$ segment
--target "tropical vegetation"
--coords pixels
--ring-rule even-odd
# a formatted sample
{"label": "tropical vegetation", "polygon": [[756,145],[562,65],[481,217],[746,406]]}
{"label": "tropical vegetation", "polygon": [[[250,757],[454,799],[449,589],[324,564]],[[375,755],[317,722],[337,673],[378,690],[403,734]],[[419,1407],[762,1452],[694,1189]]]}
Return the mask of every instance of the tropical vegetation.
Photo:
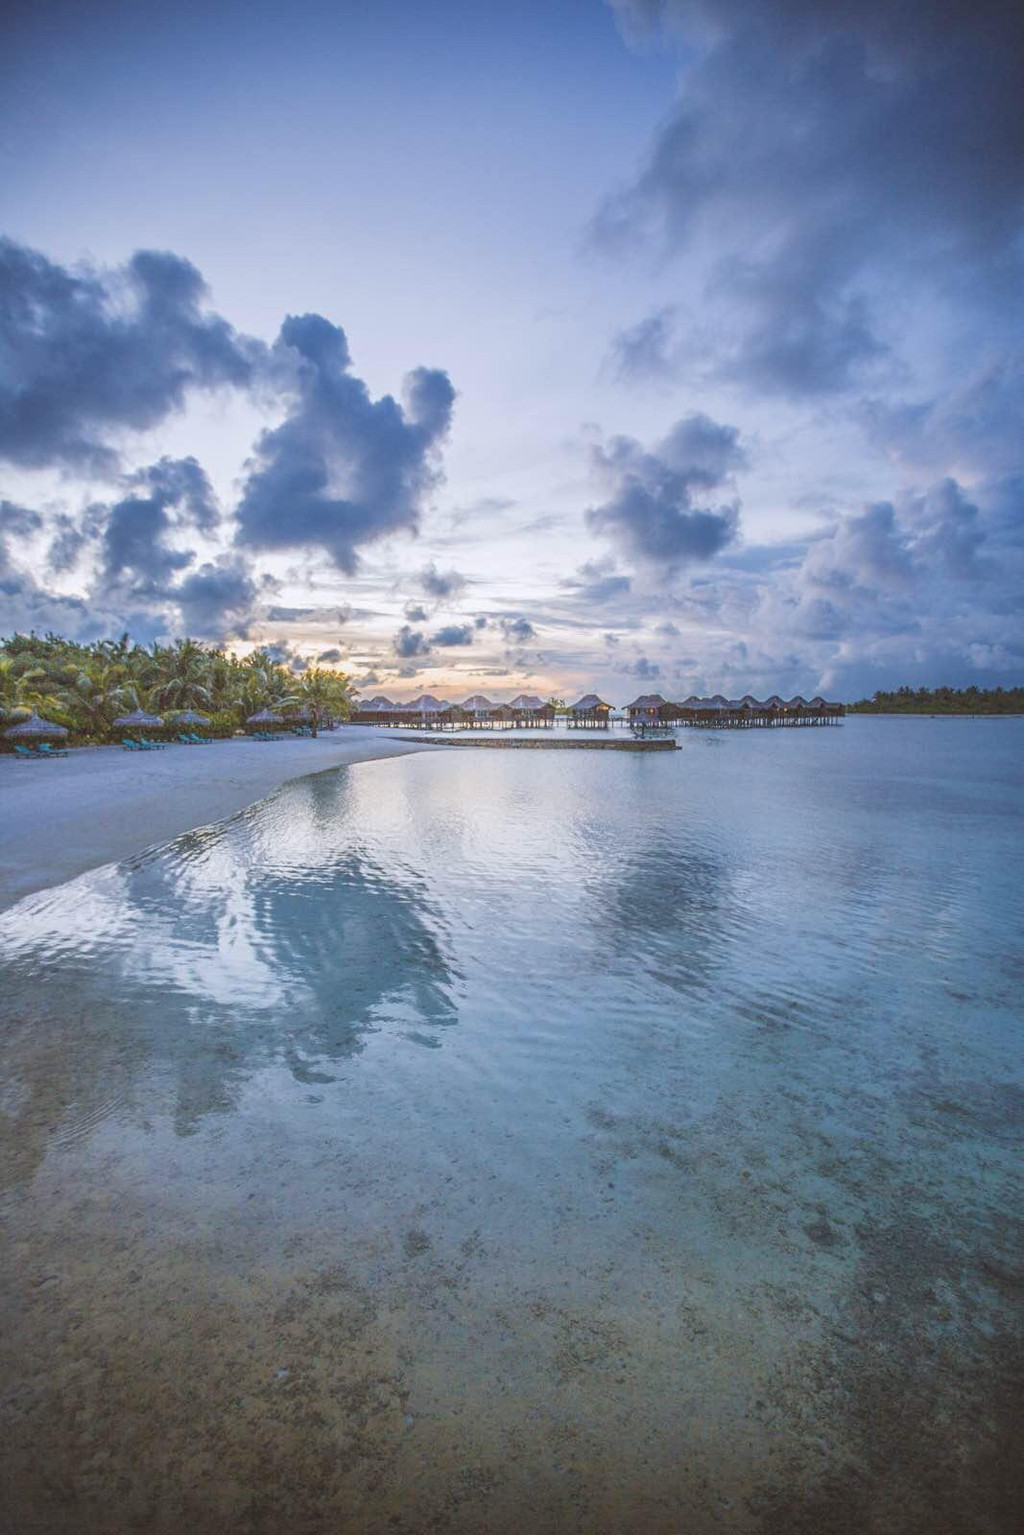
{"label": "tropical vegetation", "polygon": [[942,687],[931,690],[926,688],[912,689],[907,685],[890,692],[878,691],[870,698],[848,705],[849,713],[874,713],[983,715],[1024,714],[1024,687],[983,689],[972,686],[962,689]]}
{"label": "tropical vegetation", "polygon": [[77,742],[108,742],[121,738],[113,719],[140,708],[173,722],[174,714],[192,710],[210,718],[204,733],[226,736],[241,728],[250,715],[266,709],[309,725],[314,733],[331,719],[346,719],[352,704],[353,687],[346,673],[312,666],[297,673],[264,648],[241,657],[187,638],[167,645],[140,646],[127,635],[83,645],[50,632],[42,637],[33,633],[0,639],[0,727],[16,723],[34,711],[68,728]]}

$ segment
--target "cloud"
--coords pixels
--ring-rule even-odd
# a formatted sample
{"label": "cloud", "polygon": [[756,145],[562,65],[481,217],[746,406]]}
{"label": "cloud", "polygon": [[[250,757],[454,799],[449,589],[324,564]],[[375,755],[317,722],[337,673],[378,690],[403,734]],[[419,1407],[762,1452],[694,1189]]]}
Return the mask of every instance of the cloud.
{"label": "cloud", "polygon": [[429,654],[431,647],[424,634],[420,631],[415,631],[407,624],[402,626],[393,638],[392,648],[396,656],[402,659],[408,659]]}
{"label": "cloud", "polygon": [[612,491],[608,500],[586,512],[589,529],[609,537],[627,560],[658,568],[666,577],[692,562],[709,560],[736,536],[740,504],[735,501],[715,506],[701,505],[698,501],[727,482],[733,471],[747,464],[736,427],[716,423],[701,413],[681,419],[655,449],[647,452],[633,438],[617,437],[606,447],[595,450],[595,464]]}
{"label": "cloud", "polygon": [[525,645],[536,638],[536,631],[532,623],[522,616],[499,619],[499,626],[506,642],[510,645],[519,646]]}
{"label": "cloud", "polygon": [[335,664],[341,661],[343,654],[340,649],[336,647],[332,647],[320,652],[316,657],[318,664]]}
{"label": "cloud", "polygon": [[617,332],[612,340],[606,362],[607,367],[614,377],[625,382],[642,382],[672,378],[678,370],[679,362],[674,336],[675,306],[663,306],[633,325]]}
{"label": "cloud", "polygon": [[1024,286],[1021,246],[1024,103],[1019,87],[1021,24],[1018,8],[1001,0],[845,0],[825,6],[814,0],[614,0],[614,7],[630,37],[662,27],[684,50],[680,97],[634,182],[605,202],[592,228],[594,241],[612,251],[653,248],[678,254],[702,321],[687,345],[703,342],[711,369],[760,391],[794,398],[846,390],[886,361],[901,293],[997,318],[1019,304]]}
{"label": "cloud", "polygon": [[26,561],[30,552],[19,546],[45,526],[45,520],[38,512],[3,500],[0,504],[0,592],[5,633],[54,631],[84,642],[106,636],[128,626],[141,643],[147,643],[164,630],[166,614],[141,604],[118,609],[97,597],[91,599],[54,593],[41,586]]}
{"label": "cloud", "polygon": [[659,664],[650,660],[645,656],[640,655],[635,661],[626,664],[619,668],[624,674],[643,680],[652,680],[661,677],[661,668]]}
{"label": "cloud", "polygon": [[450,625],[443,627],[431,636],[431,643],[443,647],[467,646],[472,644],[475,630],[475,626],[470,623],[463,625]]}
{"label": "cloud", "polygon": [[422,604],[418,603],[407,603],[404,609],[404,617],[411,623],[422,623],[428,620],[429,614]]}
{"label": "cloud", "polygon": [[237,511],[239,545],[266,550],[296,547],[319,548],[346,574],[356,571],[360,548],[389,534],[417,531],[422,507],[439,477],[436,454],[451,424],[454,392],[447,373],[418,367],[405,378],[404,408],[390,394],[373,401],[364,382],[350,371],[350,358],[344,330],[316,314],[287,317],[274,348],[276,375],[291,407],[282,425],[264,432],[257,443]]}
{"label": "cloud", "polygon": [[245,563],[236,556],[224,556],[217,560],[202,564],[167,592],[180,611],[185,633],[194,637],[220,639],[230,634],[243,639],[248,634],[260,588]]}
{"label": "cloud", "polygon": [[267,609],[266,618],[268,622],[311,622],[320,624],[343,625],[355,618],[369,616],[367,610],[355,609],[347,604],[339,606],[318,606],[293,607],[276,605]]}
{"label": "cloud", "polygon": [[423,591],[436,600],[446,600],[458,596],[465,588],[467,584],[466,578],[456,570],[439,571],[432,560],[418,573],[417,580]]}
{"label": "cloud", "polygon": [[577,568],[576,576],[562,579],[560,585],[582,602],[600,605],[613,599],[627,595],[631,591],[632,582],[630,577],[616,573],[616,561],[610,555],[600,559],[587,561]]}
{"label": "cloud", "polygon": [[783,567],[746,570],[723,565],[670,599],[691,630],[702,630],[701,661],[713,690],[823,690],[851,699],[892,684],[995,683],[1024,670],[1024,628],[1020,615],[1020,591],[1024,589],[1024,483],[1004,480],[968,489],[949,478],[834,518],[805,544],[801,557]]}
{"label": "cloud", "polygon": [[69,466],[110,471],[117,463],[116,441],[123,432],[151,429],[184,405],[191,391],[250,386],[262,350],[258,342],[239,336],[223,318],[204,309],[207,288],[195,266],[168,252],[138,251],[122,269],[72,271],[11,240],[0,240],[0,350],[5,360],[0,382],[0,457],[25,467]]}
{"label": "cloud", "polygon": [[[172,536],[183,531],[213,533],[219,515],[209,480],[195,458],[176,460],[166,458],[135,473],[127,481],[133,492],[109,508],[100,532],[100,556],[106,581],[130,579],[141,589],[165,583],[173,573],[193,563],[195,553],[173,547]],[[97,507],[90,509],[94,524],[101,515]]]}
{"label": "cloud", "polygon": [[38,512],[2,498],[0,502],[0,535],[9,534],[26,537],[40,530],[44,525],[44,520]]}

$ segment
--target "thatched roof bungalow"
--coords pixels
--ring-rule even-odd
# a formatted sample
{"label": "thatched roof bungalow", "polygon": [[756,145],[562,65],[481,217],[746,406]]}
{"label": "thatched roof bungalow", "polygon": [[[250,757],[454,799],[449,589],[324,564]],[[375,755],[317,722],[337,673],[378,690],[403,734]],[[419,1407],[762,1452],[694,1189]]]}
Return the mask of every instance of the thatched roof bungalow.
{"label": "thatched roof bungalow", "polygon": [[464,700],[460,707],[468,715],[476,719],[482,719],[487,718],[495,706],[485,695],[475,694]]}
{"label": "thatched roof bungalow", "polygon": [[672,708],[661,694],[639,695],[632,703],[625,706],[627,717],[630,723],[648,722],[652,723],[663,720],[666,716],[665,711]]}
{"label": "thatched roof bungalow", "polygon": [[571,727],[608,728],[612,706],[595,694],[586,694],[570,707],[568,723]]}

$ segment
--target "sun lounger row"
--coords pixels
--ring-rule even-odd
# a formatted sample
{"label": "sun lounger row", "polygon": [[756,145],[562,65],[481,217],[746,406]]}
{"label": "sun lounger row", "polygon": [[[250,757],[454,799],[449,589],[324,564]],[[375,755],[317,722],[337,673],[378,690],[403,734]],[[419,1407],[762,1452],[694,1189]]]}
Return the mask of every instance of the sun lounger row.
{"label": "sun lounger row", "polygon": [[48,758],[67,757],[69,753],[68,749],[52,747],[45,742],[35,746],[30,746],[15,744],[14,749],[16,756],[21,760],[44,760]]}

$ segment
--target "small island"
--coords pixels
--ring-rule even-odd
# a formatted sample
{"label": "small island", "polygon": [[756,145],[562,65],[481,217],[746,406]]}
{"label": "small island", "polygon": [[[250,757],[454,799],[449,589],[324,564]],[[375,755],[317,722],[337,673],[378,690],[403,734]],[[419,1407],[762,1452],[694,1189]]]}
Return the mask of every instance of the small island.
{"label": "small island", "polygon": [[962,689],[943,687],[932,689],[903,686],[892,692],[876,691],[873,697],[847,705],[847,713],[987,716],[1004,715],[1024,715],[1024,687],[983,689],[972,686]]}

